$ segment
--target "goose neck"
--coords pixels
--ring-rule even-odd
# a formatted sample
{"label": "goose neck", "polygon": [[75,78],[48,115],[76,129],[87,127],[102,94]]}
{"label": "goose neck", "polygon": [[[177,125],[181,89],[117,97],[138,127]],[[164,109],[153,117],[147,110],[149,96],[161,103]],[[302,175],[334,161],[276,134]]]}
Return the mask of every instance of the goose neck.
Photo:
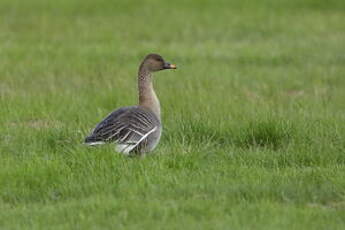
{"label": "goose neck", "polygon": [[149,109],[160,119],[160,104],[157,96],[154,90],[153,86],[152,73],[142,66],[139,70],[138,79],[139,100],[139,105]]}

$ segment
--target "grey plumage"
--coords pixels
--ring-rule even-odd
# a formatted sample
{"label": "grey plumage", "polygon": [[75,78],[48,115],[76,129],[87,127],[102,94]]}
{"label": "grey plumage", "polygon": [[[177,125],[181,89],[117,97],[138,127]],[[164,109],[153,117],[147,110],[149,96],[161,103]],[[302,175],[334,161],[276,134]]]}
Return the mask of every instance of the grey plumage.
{"label": "grey plumage", "polygon": [[115,142],[117,145],[117,151],[127,154],[131,152],[146,152],[150,151],[155,147],[159,140],[161,132],[161,124],[156,115],[146,108],[138,106],[132,106],[130,107],[124,107],[116,110],[107,116],[104,120],[100,122],[92,132],[90,136],[86,137],[85,143],[91,145],[101,144],[109,142]]}

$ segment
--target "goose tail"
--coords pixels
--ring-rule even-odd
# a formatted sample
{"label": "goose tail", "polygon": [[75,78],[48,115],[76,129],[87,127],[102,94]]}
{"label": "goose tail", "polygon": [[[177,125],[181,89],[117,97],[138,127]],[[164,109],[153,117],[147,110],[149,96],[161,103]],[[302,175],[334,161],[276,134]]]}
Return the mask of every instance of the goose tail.
{"label": "goose tail", "polygon": [[85,138],[84,143],[84,144],[89,145],[96,145],[105,144],[105,142],[101,140],[100,139],[93,136],[89,136]]}

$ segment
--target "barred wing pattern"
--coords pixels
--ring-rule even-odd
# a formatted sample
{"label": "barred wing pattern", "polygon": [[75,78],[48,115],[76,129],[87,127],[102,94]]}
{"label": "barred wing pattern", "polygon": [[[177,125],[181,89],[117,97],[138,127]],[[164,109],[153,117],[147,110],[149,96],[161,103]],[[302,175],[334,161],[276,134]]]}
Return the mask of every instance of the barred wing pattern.
{"label": "barred wing pattern", "polygon": [[135,107],[127,107],[119,109],[113,112],[109,115],[101,122],[95,128],[90,136],[85,139],[85,143],[91,145],[103,144],[107,142],[115,142],[117,145],[117,151],[127,154],[141,145],[145,145],[147,141],[148,136],[157,130],[159,122],[155,115],[151,112],[139,107],[133,106]]}

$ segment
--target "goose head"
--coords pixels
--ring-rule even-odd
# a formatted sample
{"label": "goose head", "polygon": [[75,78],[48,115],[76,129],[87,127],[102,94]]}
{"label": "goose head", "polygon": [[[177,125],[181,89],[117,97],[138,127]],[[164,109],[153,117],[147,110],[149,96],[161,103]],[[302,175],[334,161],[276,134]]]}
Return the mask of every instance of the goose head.
{"label": "goose head", "polygon": [[167,69],[176,69],[176,65],[174,64],[170,64],[170,63],[165,61],[160,55],[156,54],[148,54],[144,59],[141,65],[141,68],[144,68],[143,67],[151,72],[154,72]]}

